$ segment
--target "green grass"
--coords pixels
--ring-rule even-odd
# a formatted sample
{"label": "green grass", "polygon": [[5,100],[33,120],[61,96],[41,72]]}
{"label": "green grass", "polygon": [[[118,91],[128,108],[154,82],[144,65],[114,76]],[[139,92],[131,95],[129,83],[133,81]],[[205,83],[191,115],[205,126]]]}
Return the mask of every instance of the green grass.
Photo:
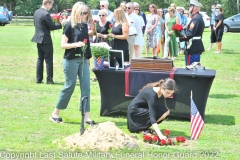
{"label": "green grass", "polygon": [[[80,112],[78,111],[80,102],[79,97],[80,93],[77,85],[67,109],[60,113],[65,122],[60,125],[49,122],[48,118],[53,110],[64,82],[64,76],[62,70],[62,59],[64,50],[60,48],[61,35],[62,31],[60,30],[53,32],[54,54],[54,80],[59,83],[56,85],[36,84],[35,82],[37,53],[36,44],[30,41],[34,33],[34,27],[11,24],[0,28],[1,35],[0,42],[0,154],[0,159],[6,158],[3,153],[25,153],[25,159],[28,152],[36,153],[39,160],[40,154],[48,153],[44,159],[54,159],[53,153],[56,154],[55,159],[61,159],[60,154],[71,151],[66,149],[61,149],[53,142],[58,139],[61,139],[75,133],[79,132],[81,116]],[[172,148],[168,147],[154,148],[148,148],[142,147],[138,150],[123,150],[113,151],[110,153],[115,154],[140,153],[144,152],[144,156],[135,159],[163,159],[167,154],[171,160],[179,157],[185,159],[193,159],[194,157],[186,158],[191,154],[197,154],[197,159],[201,158],[206,159],[217,154],[219,159],[237,159],[240,155],[239,151],[240,143],[239,135],[240,129],[240,120],[239,116],[240,110],[239,104],[240,100],[240,89],[239,85],[240,77],[240,56],[239,44],[240,38],[239,33],[228,33],[223,35],[223,49],[221,54],[215,54],[216,45],[213,46],[213,50],[204,52],[201,57],[201,64],[207,68],[216,70],[216,76],[212,85],[207,103],[205,114],[205,125],[195,148],[190,149],[178,147]],[[109,121],[115,122],[118,127],[128,134],[131,133],[127,130],[126,121],[126,117],[121,115],[109,117],[100,117],[100,94],[98,82],[91,81],[91,116],[97,123]],[[189,121],[170,118],[159,125],[161,129],[170,129],[173,136],[176,135],[190,136],[190,125]],[[209,48],[209,43],[210,31],[206,29],[203,36],[203,40],[205,48]],[[185,67],[182,55],[174,61],[175,67]],[[91,72],[91,78],[95,77],[93,72]],[[91,58],[91,69],[93,66],[93,61]],[[100,159],[95,156],[90,159]],[[121,158],[117,159],[130,159],[129,157]],[[141,138],[140,134],[136,135]],[[204,155],[202,151],[206,151]]]}

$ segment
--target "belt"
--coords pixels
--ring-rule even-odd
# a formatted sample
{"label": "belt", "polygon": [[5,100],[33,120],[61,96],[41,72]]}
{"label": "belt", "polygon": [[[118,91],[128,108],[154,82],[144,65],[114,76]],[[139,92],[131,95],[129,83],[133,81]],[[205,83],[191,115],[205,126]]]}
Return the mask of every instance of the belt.
{"label": "belt", "polygon": [[75,57],[82,57],[81,54],[75,54]]}

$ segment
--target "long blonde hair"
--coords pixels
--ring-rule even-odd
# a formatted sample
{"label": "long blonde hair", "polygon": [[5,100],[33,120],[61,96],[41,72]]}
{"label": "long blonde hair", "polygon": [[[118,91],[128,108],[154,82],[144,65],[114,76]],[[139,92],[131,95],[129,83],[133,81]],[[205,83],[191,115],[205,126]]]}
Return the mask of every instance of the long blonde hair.
{"label": "long blonde hair", "polygon": [[124,10],[120,7],[119,7],[114,10],[114,14],[116,22],[120,24],[124,24],[124,23],[128,25],[129,27],[128,22],[128,21],[125,15],[125,14]]}
{"label": "long blonde hair", "polygon": [[86,21],[82,21],[81,19],[79,19],[80,14],[84,12],[86,9],[86,11],[88,10],[88,6],[86,5],[82,2],[77,2],[73,5],[71,15],[71,26],[73,29],[74,25],[75,27],[77,23],[81,23]]}

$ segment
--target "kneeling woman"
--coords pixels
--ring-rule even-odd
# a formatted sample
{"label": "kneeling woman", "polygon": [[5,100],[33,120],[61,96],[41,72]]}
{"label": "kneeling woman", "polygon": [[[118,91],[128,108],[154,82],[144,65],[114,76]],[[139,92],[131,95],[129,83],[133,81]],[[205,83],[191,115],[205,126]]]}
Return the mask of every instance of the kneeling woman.
{"label": "kneeling woman", "polygon": [[[161,140],[162,139],[167,139],[161,132],[157,124],[162,122],[162,121],[170,112],[169,108],[167,107],[165,98],[167,98],[171,96],[177,89],[176,83],[173,79],[167,78],[168,79],[157,81],[159,82],[150,83],[145,86],[141,89],[139,94],[135,97],[128,107],[127,117],[128,129],[132,132],[139,132],[148,130],[151,126],[152,126],[155,131]],[[164,96],[165,106],[161,106],[157,105],[157,100],[162,96]]]}

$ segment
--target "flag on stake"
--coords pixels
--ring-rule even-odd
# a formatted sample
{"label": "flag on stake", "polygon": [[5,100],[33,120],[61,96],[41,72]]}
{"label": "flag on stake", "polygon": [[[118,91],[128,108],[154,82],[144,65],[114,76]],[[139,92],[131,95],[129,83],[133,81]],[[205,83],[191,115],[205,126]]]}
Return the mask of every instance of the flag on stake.
{"label": "flag on stake", "polygon": [[191,116],[190,114],[191,118],[191,139],[197,140],[199,137],[201,132],[204,125],[204,122],[194,102],[192,98],[192,90],[191,93]]}

